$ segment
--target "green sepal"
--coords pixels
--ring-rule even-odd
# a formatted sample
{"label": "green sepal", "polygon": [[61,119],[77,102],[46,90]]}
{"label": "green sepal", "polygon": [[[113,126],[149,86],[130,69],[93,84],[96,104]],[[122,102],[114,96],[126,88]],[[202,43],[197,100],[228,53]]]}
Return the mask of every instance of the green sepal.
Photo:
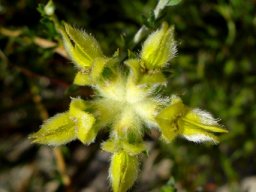
{"label": "green sepal", "polygon": [[92,84],[90,76],[88,73],[89,72],[78,71],[78,72],[75,77],[74,80],[74,82],[72,82],[76,85],[81,86],[88,86]]}
{"label": "green sepal", "polygon": [[121,149],[121,147],[118,142],[118,145],[114,140],[110,139],[106,141],[101,144],[101,149],[107,152],[114,153],[119,152]]}
{"label": "green sepal", "polygon": [[69,115],[68,112],[64,112],[56,115],[52,117],[45,121],[38,132],[34,133],[29,136],[33,143],[45,144],[50,145],[57,146],[68,143],[76,138],[75,127],[74,129],[75,124],[69,119]]}
{"label": "green sepal", "polygon": [[102,151],[103,150],[111,153],[115,153],[123,151],[127,153],[132,156],[137,155],[141,153],[146,151],[146,147],[144,143],[132,143],[132,144],[128,142],[123,140],[117,141],[110,139],[101,144]]}
{"label": "green sepal", "polygon": [[122,144],[123,150],[124,151],[130,155],[131,156],[137,155],[141,153],[146,151],[146,147],[144,143],[136,143],[132,144],[127,142],[123,142]]}
{"label": "green sepal", "polygon": [[103,71],[106,66],[107,64],[108,66],[108,61],[110,60],[109,58],[101,57],[97,58],[95,58],[93,62],[93,63],[90,75],[92,80],[95,81],[97,81],[102,75]]}
{"label": "green sepal", "polygon": [[141,66],[143,66],[142,61],[138,59],[129,59],[124,62],[130,69],[130,76],[134,82],[137,82],[139,79],[141,75]]}
{"label": "green sepal", "polygon": [[87,144],[88,144],[94,141],[97,135],[98,130],[93,126],[95,122],[95,119],[93,115],[84,111],[85,109],[86,111],[87,106],[85,101],[79,98],[74,98],[76,99],[72,99],[70,106],[69,112],[70,118],[74,121],[76,130],[77,137],[82,143]]}
{"label": "green sepal", "polygon": [[170,122],[174,120],[178,117],[182,117],[186,113],[188,109],[187,108],[183,103],[180,98],[176,97],[173,97],[171,101],[172,101],[170,105],[165,108],[157,115],[157,119],[164,119],[170,121]]}
{"label": "green sepal", "polygon": [[155,84],[161,84],[165,85],[167,82],[166,78],[165,77],[161,71],[158,71],[151,74],[149,73],[143,74],[143,75],[139,81],[139,84],[150,84],[148,85]]}
{"label": "green sepal", "polygon": [[143,61],[139,59],[129,59],[125,61],[125,63],[130,69],[130,79],[131,79],[139,84],[166,84],[167,82],[166,78],[160,70],[152,70],[148,71],[145,69],[145,65]]}
{"label": "green sepal", "polygon": [[129,155],[125,152],[121,152],[117,153],[114,153],[111,160],[110,171],[109,169],[110,175],[110,177],[112,185],[113,192],[125,192],[132,187],[138,175],[139,165],[138,157],[136,156],[131,156]]}
{"label": "green sepal", "polygon": [[120,56],[120,52],[119,47],[114,53],[112,57],[114,58],[118,58]]}

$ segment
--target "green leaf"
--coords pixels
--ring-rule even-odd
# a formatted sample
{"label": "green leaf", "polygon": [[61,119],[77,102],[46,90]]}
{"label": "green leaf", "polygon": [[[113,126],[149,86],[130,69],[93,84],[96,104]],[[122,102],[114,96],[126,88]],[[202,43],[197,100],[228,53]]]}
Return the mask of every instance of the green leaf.
{"label": "green leaf", "polygon": [[182,0],[169,0],[166,5],[169,6],[174,6],[180,3]]}
{"label": "green leaf", "polygon": [[129,59],[124,62],[126,66],[127,65],[130,69],[130,76],[134,82],[138,81],[138,80],[140,76],[140,72],[142,64],[140,60],[138,59]]}

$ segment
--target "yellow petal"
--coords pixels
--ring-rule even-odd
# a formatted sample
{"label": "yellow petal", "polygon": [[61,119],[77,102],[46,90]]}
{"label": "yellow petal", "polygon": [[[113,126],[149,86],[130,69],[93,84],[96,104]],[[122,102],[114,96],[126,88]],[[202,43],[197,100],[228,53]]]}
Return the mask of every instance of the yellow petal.
{"label": "yellow petal", "polygon": [[91,85],[91,79],[88,73],[87,72],[79,71],[76,75],[74,80],[74,84],[77,85],[82,86]]}

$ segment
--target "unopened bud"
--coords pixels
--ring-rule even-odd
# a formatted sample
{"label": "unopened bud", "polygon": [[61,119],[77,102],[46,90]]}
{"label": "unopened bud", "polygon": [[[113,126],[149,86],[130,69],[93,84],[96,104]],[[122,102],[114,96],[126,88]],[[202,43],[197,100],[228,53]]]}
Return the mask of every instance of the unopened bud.
{"label": "unopened bud", "polygon": [[156,69],[161,68],[165,65],[166,65],[168,61],[174,57],[176,53],[176,44],[174,38],[174,28],[172,27],[168,27],[167,23],[163,23],[161,29],[156,31],[149,36],[144,43],[142,49],[141,54],[141,58],[145,63],[146,68],[151,69]]}
{"label": "unopened bud", "polygon": [[110,172],[110,176],[112,184],[113,191],[116,192],[125,192],[132,187],[137,177],[138,173],[139,165],[137,156],[131,156],[129,155],[125,152],[119,152],[114,154],[111,161]]}

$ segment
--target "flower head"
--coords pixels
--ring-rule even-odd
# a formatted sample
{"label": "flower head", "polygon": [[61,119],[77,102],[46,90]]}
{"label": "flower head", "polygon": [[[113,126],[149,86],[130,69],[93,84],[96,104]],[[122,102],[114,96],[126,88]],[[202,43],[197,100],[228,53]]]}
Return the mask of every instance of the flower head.
{"label": "flower head", "polygon": [[196,142],[200,142],[209,141],[215,143],[220,142],[216,134],[228,132],[208,113],[199,109],[192,109],[184,105],[180,98],[175,95],[171,98],[164,96],[160,90],[166,88],[167,81],[166,77],[163,73],[163,69],[166,65],[174,56],[176,52],[176,46],[174,38],[174,28],[164,23],[160,29],[155,31],[147,38],[142,47],[140,55],[136,58],[128,58],[122,63],[117,53],[110,57],[106,57],[103,53],[97,41],[90,35],[67,24],[60,28],[65,47],[71,59],[75,64],[78,70],[77,74],[75,77],[74,84],[82,86],[86,85],[91,87],[94,92],[94,96],[90,99],[85,101],[80,98],[72,99],[68,111],[55,115],[43,123],[40,130],[30,136],[33,142],[43,144],[53,145],[55,146],[65,144],[75,139],[79,140],[85,144],[89,144],[94,141],[99,130],[105,128],[110,132],[110,138],[101,145],[102,149],[113,154],[111,161],[110,171],[110,176],[114,192],[124,192],[131,188],[137,177],[139,167],[138,155],[147,150],[143,141],[145,130],[155,128],[161,130],[163,140],[169,142],[178,136],[182,136],[188,140]]}

